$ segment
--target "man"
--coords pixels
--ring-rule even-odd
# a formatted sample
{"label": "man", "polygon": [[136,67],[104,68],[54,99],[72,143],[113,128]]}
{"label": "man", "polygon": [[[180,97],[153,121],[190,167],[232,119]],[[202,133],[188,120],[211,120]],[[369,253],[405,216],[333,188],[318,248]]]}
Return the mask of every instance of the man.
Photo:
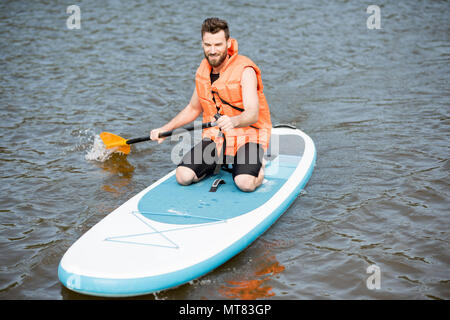
{"label": "man", "polygon": [[[263,155],[269,144],[271,127],[270,111],[263,92],[263,87],[260,70],[251,60],[244,56],[238,54],[238,48],[237,41],[229,37],[229,29],[226,21],[216,18],[209,18],[204,21],[201,30],[203,48],[205,57],[197,70],[195,81],[196,86],[189,103],[184,109],[163,127],[152,130],[150,134],[151,139],[161,143],[164,139],[158,138],[158,132],[173,130],[193,121],[203,113],[203,123],[216,121],[217,126],[203,130],[202,136],[203,140],[184,156],[176,171],[176,179],[182,186],[197,182],[213,172],[223,159],[233,158],[232,174],[235,184],[241,190],[247,192],[253,191],[262,184],[264,177]],[[208,156],[216,159],[216,163],[207,160]],[[200,162],[195,154],[201,154],[202,158]]]}

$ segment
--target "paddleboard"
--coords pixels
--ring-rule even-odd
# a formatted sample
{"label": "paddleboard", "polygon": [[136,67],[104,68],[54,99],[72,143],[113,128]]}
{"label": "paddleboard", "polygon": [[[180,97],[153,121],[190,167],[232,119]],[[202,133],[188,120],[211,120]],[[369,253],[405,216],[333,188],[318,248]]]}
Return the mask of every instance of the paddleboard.
{"label": "paddleboard", "polygon": [[[107,297],[121,297],[143,295],[179,286],[207,274],[243,250],[270,227],[286,210],[297,197],[311,176],[315,164],[316,150],[312,139],[302,131],[288,126],[273,127],[270,145],[265,156],[266,162],[264,183],[255,191],[250,193],[242,192],[235,186],[230,173],[222,170],[218,175],[211,176],[189,186],[181,186],[175,180],[175,169],[136,195],[102,219],[75,242],[62,257],[58,269],[58,275],[62,284],[69,289],[83,294]],[[220,177],[225,183],[218,186],[216,192],[210,192],[213,182]]]}

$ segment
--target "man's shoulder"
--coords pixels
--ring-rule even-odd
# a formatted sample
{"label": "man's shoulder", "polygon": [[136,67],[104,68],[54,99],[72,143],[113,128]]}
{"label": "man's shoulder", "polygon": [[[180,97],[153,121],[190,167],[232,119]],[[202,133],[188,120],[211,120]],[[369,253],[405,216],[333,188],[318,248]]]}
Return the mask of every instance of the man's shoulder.
{"label": "man's shoulder", "polygon": [[242,55],[238,54],[236,58],[236,62],[237,62],[243,65],[246,65],[251,66],[256,64],[248,57],[243,55]]}
{"label": "man's shoulder", "polygon": [[259,68],[251,59],[246,56],[240,55],[237,56],[238,60],[236,61],[236,65],[239,65],[239,71],[243,76],[245,72],[246,73],[250,74],[254,74],[256,75],[260,73],[260,69]]}

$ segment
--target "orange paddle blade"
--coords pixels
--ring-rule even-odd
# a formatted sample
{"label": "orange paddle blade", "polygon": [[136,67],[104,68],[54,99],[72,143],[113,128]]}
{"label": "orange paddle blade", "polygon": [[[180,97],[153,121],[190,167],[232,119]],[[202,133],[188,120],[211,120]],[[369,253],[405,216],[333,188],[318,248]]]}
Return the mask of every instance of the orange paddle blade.
{"label": "orange paddle blade", "polygon": [[130,152],[130,147],[131,146],[126,143],[127,140],[117,135],[107,132],[103,132],[99,135],[105,145],[107,149],[113,149],[118,152],[124,153],[125,154],[129,154]]}

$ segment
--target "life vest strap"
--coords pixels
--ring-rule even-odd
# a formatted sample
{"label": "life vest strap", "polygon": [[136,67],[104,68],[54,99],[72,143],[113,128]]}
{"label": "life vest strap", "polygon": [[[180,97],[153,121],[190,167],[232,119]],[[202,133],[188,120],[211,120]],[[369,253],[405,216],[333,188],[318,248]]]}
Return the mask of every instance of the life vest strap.
{"label": "life vest strap", "polygon": [[[220,97],[219,93],[213,90],[212,91],[213,97],[213,101],[216,103],[215,98],[214,99],[214,94],[217,94],[218,98],[222,101],[221,102],[231,107],[232,108],[241,112],[246,111],[243,109],[238,107],[231,104]],[[253,125],[248,126],[251,127],[255,129],[259,129],[259,128]],[[218,110],[219,113],[220,108],[216,105],[216,109]],[[217,118],[216,119],[217,121]]]}

